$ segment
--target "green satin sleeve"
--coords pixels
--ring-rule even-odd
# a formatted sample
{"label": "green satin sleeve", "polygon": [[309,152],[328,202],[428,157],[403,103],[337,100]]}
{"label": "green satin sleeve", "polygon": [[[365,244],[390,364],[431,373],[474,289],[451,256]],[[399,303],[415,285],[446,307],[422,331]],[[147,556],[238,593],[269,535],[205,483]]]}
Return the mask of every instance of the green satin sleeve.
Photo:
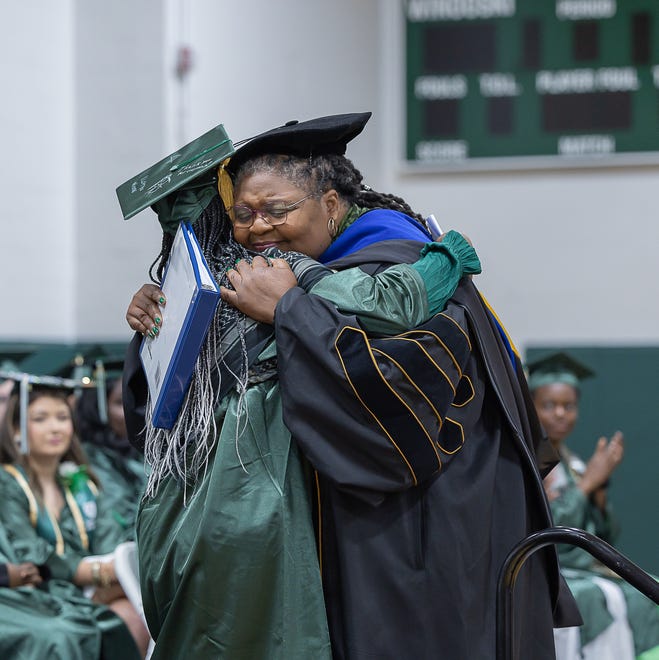
{"label": "green satin sleeve", "polygon": [[481,268],[479,259],[474,249],[458,232],[451,231],[446,234],[441,243],[427,243],[421,251],[419,260],[413,264],[400,264],[392,266],[374,276],[370,276],[357,267],[326,276],[309,291],[334,303],[341,312],[356,315],[367,332],[384,335],[397,334],[422,323],[445,308],[447,302],[455,291],[463,275],[479,273]]}
{"label": "green satin sleeve", "polygon": [[100,492],[115,521],[125,530],[125,540],[134,540],[134,526],[137,509],[146,481],[144,463],[130,456],[124,456],[110,448],[105,448],[89,443],[83,443],[90,465],[100,481]]}
{"label": "green satin sleeve", "polygon": [[0,563],[5,564],[8,562],[17,563],[14,551],[8,538],[5,530],[4,525],[0,524]]}
{"label": "green satin sleeve", "polygon": [[589,505],[586,497],[582,491],[573,483],[572,483],[562,491],[561,494],[550,502],[551,509],[555,524],[568,527],[585,528],[587,524],[587,513]]}
{"label": "green satin sleeve", "polygon": [[118,545],[133,538],[132,528],[125,528],[117,518],[113,509],[111,500],[107,496],[105,490],[101,490],[96,498],[97,510],[96,523],[90,550],[92,554],[105,554],[113,552]]}
{"label": "green satin sleeve", "polygon": [[481,266],[480,261],[474,249],[459,232],[449,231],[443,237],[441,242],[427,243],[421,251],[421,258],[411,266],[422,278],[425,286],[430,314],[433,315],[443,310],[448,300],[452,295],[463,275],[476,274],[481,273]]}
{"label": "green satin sleeve", "polygon": [[396,334],[425,321],[429,315],[425,286],[422,278],[409,264],[401,264],[389,268],[375,276],[370,276],[359,268],[353,268],[330,275],[322,279],[309,292],[333,302],[341,312],[358,316],[361,325],[368,332],[379,334]]}

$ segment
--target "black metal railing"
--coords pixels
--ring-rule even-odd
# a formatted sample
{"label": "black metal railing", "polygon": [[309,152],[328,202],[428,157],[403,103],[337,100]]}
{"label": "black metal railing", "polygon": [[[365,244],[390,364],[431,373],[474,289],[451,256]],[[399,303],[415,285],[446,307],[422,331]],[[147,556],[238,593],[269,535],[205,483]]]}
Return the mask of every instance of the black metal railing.
{"label": "black metal railing", "polygon": [[567,527],[553,527],[529,535],[513,548],[504,562],[498,578],[497,591],[497,603],[496,660],[517,660],[513,654],[514,626],[514,588],[519,573],[526,560],[538,550],[551,544],[563,543],[580,547],[589,553],[649,598],[659,605],[659,583],[650,575],[605,541],[583,530]]}

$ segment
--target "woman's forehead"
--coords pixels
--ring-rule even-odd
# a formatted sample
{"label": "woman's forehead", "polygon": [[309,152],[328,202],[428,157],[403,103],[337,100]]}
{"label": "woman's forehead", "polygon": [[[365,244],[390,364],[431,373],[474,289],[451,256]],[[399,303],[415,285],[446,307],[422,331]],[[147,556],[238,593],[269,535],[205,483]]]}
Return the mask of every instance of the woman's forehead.
{"label": "woman's forehead", "polygon": [[293,193],[304,192],[300,187],[287,178],[279,174],[269,171],[251,173],[244,177],[236,187],[235,192],[235,196],[236,200],[249,197],[264,198],[271,198],[284,197]]}
{"label": "woman's forehead", "polygon": [[534,396],[539,399],[550,399],[573,400],[578,400],[578,390],[573,386],[567,383],[556,381],[538,387],[534,391]]}
{"label": "woman's forehead", "polygon": [[44,409],[61,408],[70,409],[66,401],[60,397],[47,394],[40,396],[29,404],[29,409],[32,410]]}

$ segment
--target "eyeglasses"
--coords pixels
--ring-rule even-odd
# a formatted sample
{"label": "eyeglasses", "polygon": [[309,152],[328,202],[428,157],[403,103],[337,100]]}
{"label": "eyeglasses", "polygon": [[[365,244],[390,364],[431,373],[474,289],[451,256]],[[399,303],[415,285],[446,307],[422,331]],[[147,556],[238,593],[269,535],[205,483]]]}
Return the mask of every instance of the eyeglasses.
{"label": "eyeglasses", "polygon": [[257,216],[262,218],[266,223],[272,226],[276,226],[284,224],[287,220],[288,213],[295,210],[305,201],[315,195],[312,193],[295,202],[288,204],[280,202],[274,202],[270,204],[266,204],[262,209],[254,209],[245,205],[235,205],[231,208],[232,212],[233,225],[238,228],[250,228],[253,224]]}

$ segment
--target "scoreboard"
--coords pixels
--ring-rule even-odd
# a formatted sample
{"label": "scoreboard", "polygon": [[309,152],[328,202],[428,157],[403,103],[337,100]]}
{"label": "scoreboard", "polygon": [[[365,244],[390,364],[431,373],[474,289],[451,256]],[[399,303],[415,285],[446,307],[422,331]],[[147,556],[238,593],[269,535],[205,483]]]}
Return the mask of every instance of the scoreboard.
{"label": "scoreboard", "polygon": [[406,162],[447,167],[478,162],[496,167],[515,160],[533,166],[534,162],[568,165],[659,161],[659,0],[409,0],[405,1],[406,58]]}

